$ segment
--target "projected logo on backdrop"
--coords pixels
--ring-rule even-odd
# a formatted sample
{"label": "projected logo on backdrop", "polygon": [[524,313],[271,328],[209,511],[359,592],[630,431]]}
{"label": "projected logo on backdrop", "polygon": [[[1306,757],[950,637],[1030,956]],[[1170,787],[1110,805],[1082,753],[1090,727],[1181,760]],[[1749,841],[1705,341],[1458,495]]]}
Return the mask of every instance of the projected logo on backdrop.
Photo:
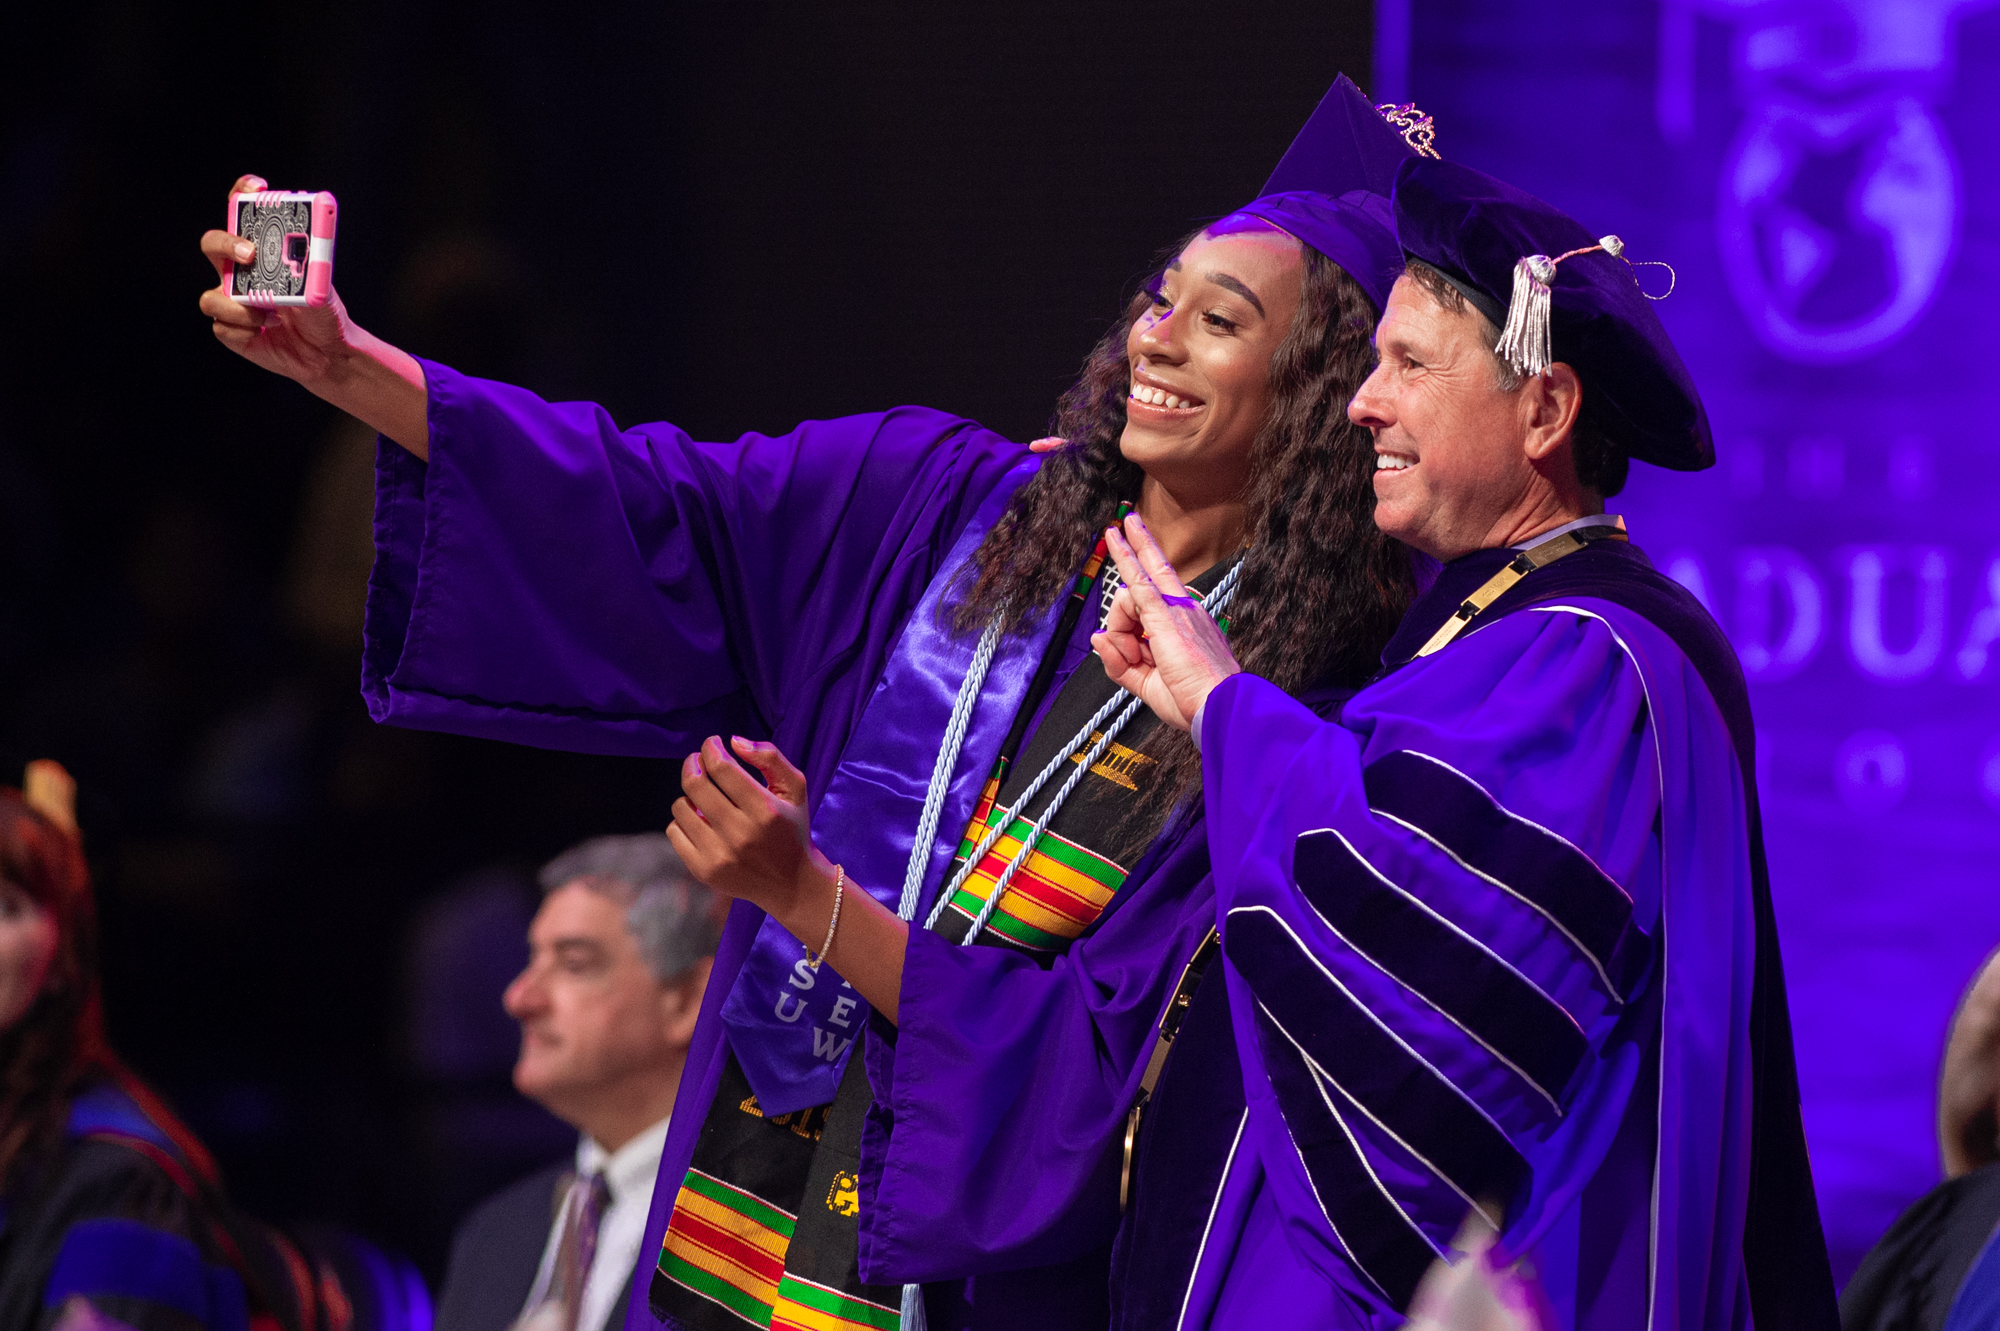
{"label": "projected logo on backdrop", "polygon": [[[1714,231],[1732,295],[1758,341],[1784,360],[1810,365],[1849,364],[1886,348],[1913,327],[1945,283],[1957,241],[1963,191],[1954,143],[1935,113],[1954,81],[1958,20],[2000,0],[1665,0],[1660,15],[1655,108],[1660,130],[1669,143],[1692,144],[1695,128],[1697,18],[1719,21],[1731,32],[1732,87],[1740,116],[1719,164]],[[1792,680],[1832,648],[1859,678],[1875,685],[1977,684],[2000,676],[2000,555],[1946,547],[1935,529],[1906,544],[1857,544],[1807,551],[1780,544],[1673,553],[1665,563],[1727,626],[1751,681],[1765,686]],[[1876,449],[1821,424],[1787,440],[1736,435],[1724,450],[1732,497],[1743,503],[1783,490],[1791,503],[1815,508],[1872,485],[1889,505],[1930,503],[1939,487],[1934,443],[1923,434],[1897,433]],[[1894,805],[1911,785],[1915,756],[1894,733],[1870,727],[1852,732],[1833,755],[1833,786],[1849,807],[1876,813]],[[1977,787],[1988,803],[2000,808],[2000,736],[1979,760]],[[1781,722],[1787,713],[1773,697],[1766,707]]]}
{"label": "projected logo on backdrop", "polygon": [[1692,24],[1695,11],[1730,20],[1735,30],[1735,75],[1745,118],[1723,161],[1716,219],[1719,242],[1735,297],[1763,344],[1786,359],[1814,365],[1851,361],[1878,349],[1906,332],[1935,296],[1953,250],[1959,215],[1958,165],[1931,105],[1950,81],[1953,20],[1993,0],[1668,0],[1664,13],[1659,121],[1669,141],[1685,141],[1692,129]]}

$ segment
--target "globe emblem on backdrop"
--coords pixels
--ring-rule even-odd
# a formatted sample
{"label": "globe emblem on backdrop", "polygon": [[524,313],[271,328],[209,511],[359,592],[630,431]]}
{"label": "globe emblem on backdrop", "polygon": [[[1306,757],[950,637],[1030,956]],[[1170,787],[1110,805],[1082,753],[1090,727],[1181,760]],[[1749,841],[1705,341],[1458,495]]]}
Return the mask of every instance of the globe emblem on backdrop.
{"label": "globe emblem on backdrop", "polygon": [[1935,296],[1952,250],[1959,209],[1956,167],[1939,125],[1915,97],[1900,96],[1832,110],[1788,101],[1766,101],[1747,118],[1724,162],[1717,216],[1718,238],[1734,295],[1764,345],[1785,358],[1806,363],[1838,363],[1867,355],[1907,330]]}
{"label": "globe emblem on backdrop", "polygon": [[1932,109],[1953,82],[1953,47],[1957,21],[2000,0],[1661,0],[1655,111],[1661,134],[1672,145],[1693,142],[1697,99],[1697,18],[1718,19],[1730,29],[1736,101],[1743,114],[1721,164],[1715,218],[1718,245],[1734,298],[1759,340],[1776,355],[1804,364],[1839,364],[1871,354],[1910,330],[1940,289],[1957,239],[1962,190],[1951,142]]}

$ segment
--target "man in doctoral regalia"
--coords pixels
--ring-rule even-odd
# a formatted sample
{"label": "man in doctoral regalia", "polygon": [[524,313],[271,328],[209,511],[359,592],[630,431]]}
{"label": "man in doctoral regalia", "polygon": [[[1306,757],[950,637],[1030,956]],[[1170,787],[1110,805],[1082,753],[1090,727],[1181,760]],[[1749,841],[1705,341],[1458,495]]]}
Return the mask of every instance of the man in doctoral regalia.
{"label": "man in doctoral regalia", "polygon": [[1602,502],[1621,488],[1629,458],[1689,471],[1714,461],[1705,410],[1615,237],[1596,238],[1557,210],[1474,170],[1418,160],[1400,168],[1392,202],[1407,263],[1376,332],[1380,363],[1348,409],[1375,436],[1377,525],[1444,565],[1385,650],[1383,671],[1329,722],[1243,671],[1138,521],[1110,542],[1127,587],[1096,644],[1109,672],[1200,745],[1221,946],[1180,1025],[1145,1120],[1113,1287],[1119,1326],[1396,1325],[1423,1275],[1460,1243],[1500,1266],[1528,1257],[1558,1325],[1581,1328],[1834,1327],[1832,1289],[1798,1114],[1796,1079],[1757,811],[1751,720],[1739,664],[1714,623],[1687,593],[1655,571]]}

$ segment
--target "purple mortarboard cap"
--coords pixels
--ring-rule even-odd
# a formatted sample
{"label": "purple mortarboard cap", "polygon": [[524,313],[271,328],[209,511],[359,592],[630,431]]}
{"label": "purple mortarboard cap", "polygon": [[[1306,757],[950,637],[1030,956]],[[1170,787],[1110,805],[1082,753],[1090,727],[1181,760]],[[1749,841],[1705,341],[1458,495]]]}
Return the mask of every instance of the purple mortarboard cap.
{"label": "purple mortarboard cap", "polygon": [[[1345,74],[1338,76],[1260,190],[1260,198],[1304,191],[1338,196],[1354,190],[1365,190],[1386,198],[1392,193],[1401,164],[1419,155],[1417,148]],[[1428,125],[1419,116],[1413,124],[1424,136],[1417,141],[1429,146]]]}
{"label": "purple mortarboard cap", "polygon": [[[1388,200],[1400,165],[1419,154],[1402,130],[1391,123],[1344,74],[1326,94],[1267,180],[1259,198],[1236,212],[1273,224],[1339,264],[1362,288],[1380,311],[1403,264]],[[1429,120],[1406,115],[1406,126],[1428,148]]]}
{"label": "purple mortarboard cap", "polygon": [[1504,332],[1496,351],[1526,372],[1537,373],[1555,360],[1575,369],[1606,430],[1633,458],[1676,470],[1704,470],[1715,461],[1710,425],[1696,386],[1623,254],[1624,244],[1617,236],[1594,237],[1577,221],[1549,204],[1479,171],[1443,161],[1415,159],[1400,166],[1393,192],[1394,221],[1403,252],[1434,267]]}

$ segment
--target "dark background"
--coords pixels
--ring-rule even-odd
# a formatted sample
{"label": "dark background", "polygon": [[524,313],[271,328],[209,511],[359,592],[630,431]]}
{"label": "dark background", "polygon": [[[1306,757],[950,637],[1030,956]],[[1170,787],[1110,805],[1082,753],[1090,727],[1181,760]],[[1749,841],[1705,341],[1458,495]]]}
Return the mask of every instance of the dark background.
{"label": "dark background", "polygon": [[238,1197],[271,1220],[337,1220],[406,1250],[436,1277],[452,1222],[480,1194],[574,1140],[507,1089],[514,1034],[497,996],[523,958],[533,866],[584,835],[660,827],[675,789],[666,764],[554,753],[373,726],[356,690],[373,448],[369,433],[294,386],[243,364],[215,343],[194,302],[214,277],[195,247],[239,172],[341,198],[337,285],[359,323],[411,351],[558,398],[596,399],[624,423],[666,418],[708,438],[911,401],[956,410],[1025,440],[1043,432],[1054,400],[1164,244],[1250,197],[1337,71],[1368,85],[1370,6],[1358,3],[943,6],[411,3],[259,8],[81,3],[14,14],[0,70],[0,588],[0,779],[47,755],[75,772],[104,915],[110,1015],[115,1042],[216,1147]]}

